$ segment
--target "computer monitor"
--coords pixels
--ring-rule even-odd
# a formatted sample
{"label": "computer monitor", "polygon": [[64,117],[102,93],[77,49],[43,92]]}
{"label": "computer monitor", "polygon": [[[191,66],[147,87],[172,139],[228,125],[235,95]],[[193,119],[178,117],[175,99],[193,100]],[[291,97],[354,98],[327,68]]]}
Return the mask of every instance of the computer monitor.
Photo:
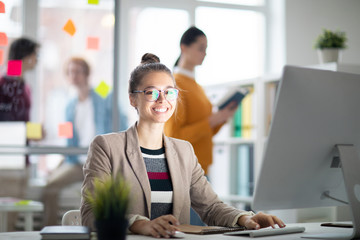
{"label": "computer monitor", "polygon": [[292,209],[343,205],[349,202],[353,218],[354,231],[353,236],[335,236],[335,238],[343,237],[350,238],[355,236],[360,238],[360,114],[360,75],[347,73],[288,66],[286,66],[280,83],[273,117],[268,138],[266,144],[261,169],[256,183],[252,208],[256,210]]}

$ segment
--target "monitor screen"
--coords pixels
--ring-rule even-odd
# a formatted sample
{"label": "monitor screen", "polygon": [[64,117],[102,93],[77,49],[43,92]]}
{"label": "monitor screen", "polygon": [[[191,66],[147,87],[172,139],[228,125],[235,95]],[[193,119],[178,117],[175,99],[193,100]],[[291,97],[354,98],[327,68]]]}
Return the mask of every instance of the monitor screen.
{"label": "monitor screen", "polygon": [[[354,74],[297,67],[286,66],[280,84],[273,117],[268,138],[266,144],[261,168],[256,184],[252,209],[260,210],[292,209],[344,205],[348,200],[341,163],[334,147],[338,144],[352,144],[355,152],[356,163],[359,167],[360,145],[360,75]],[[356,183],[353,187],[357,200],[357,205],[360,205],[360,172],[355,179]],[[334,199],[324,196],[329,195]]]}

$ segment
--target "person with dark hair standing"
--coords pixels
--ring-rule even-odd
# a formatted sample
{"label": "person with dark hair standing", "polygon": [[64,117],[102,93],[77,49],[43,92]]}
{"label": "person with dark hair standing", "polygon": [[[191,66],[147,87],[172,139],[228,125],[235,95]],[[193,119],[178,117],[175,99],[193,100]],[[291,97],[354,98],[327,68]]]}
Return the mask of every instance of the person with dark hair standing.
{"label": "person with dark hair standing", "polygon": [[[22,65],[21,74],[18,76],[11,76],[5,75],[0,78],[0,121],[12,121],[25,122],[30,121],[31,99],[31,90],[24,78],[25,73],[34,69],[38,60],[38,54],[39,44],[34,41],[27,38],[20,38],[13,41],[10,46],[8,60],[21,60]],[[0,169],[0,196],[20,198],[24,198],[28,180],[29,161],[27,156],[25,156],[25,162],[26,168],[22,169]],[[16,213],[10,213],[8,220],[8,231],[14,231],[17,215]]]}
{"label": "person with dark hair standing", "polygon": [[181,54],[175,64],[174,75],[177,86],[182,90],[181,100],[177,108],[177,111],[165,125],[165,133],[169,136],[189,141],[193,146],[199,161],[207,176],[208,169],[212,162],[212,153],[213,147],[212,138],[220,129],[225,122],[234,115],[237,106],[232,104],[217,112],[213,113],[212,110],[213,107],[206,95],[202,87],[196,82],[194,73],[195,67],[201,65],[206,55],[207,43],[207,38],[204,32],[193,26],[184,32],[180,41]]}
{"label": "person with dark hair standing", "polygon": [[130,103],[137,111],[139,117],[137,122],[126,131],[96,136],[89,148],[88,157],[83,169],[85,179],[82,188],[81,215],[82,225],[90,227],[94,230],[94,217],[93,210],[85,199],[86,193],[93,191],[94,180],[121,174],[131,187],[130,194],[132,204],[128,212],[129,230],[136,234],[167,238],[174,234],[179,224],[190,224],[190,204],[199,213],[204,221],[209,225],[228,226],[240,225],[252,229],[278,225],[284,228],[284,223],[276,216],[260,213],[256,214],[234,208],[225,204],[217,197],[198,162],[192,146],[189,142],[169,137],[164,134],[164,125],[173,114],[177,105],[178,90],[171,71],[161,63],[158,57],[148,53],[143,56],[140,65],[133,70],[130,77],[128,90]]}
{"label": "person with dark hair standing", "polygon": [[[225,122],[234,115],[237,108],[236,104],[230,104],[220,111],[213,113],[213,107],[206,95],[202,87],[195,81],[195,67],[201,65],[206,55],[207,43],[207,38],[204,32],[194,26],[186,30],[183,34],[180,41],[181,54],[175,63],[174,74],[177,86],[182,90],[181,99],[178,105],[176,112],[165,125],[165,134],[171,137],[182,139],[188,141],[193,145],[195,153],[206,175],[208,175],[208,169],[212,162],[213,147],[212,138],[220,129]],[[196,225],[203,225],[196,213],[191,210],[191,224]]]}
{"label": "person with dark hair standing", "polygon": [[25,38],[19,38],[11,43],[9,53],[8,60],[21,60],[22,64],[22,68],[20,76],[10,76],[6,75],[0,78],[0,121],[30,121],[31,95],[30,87],[25,83],[24,74],[28,71],[34,69],[37,63],[37,59],[39,44],[29,39]]}

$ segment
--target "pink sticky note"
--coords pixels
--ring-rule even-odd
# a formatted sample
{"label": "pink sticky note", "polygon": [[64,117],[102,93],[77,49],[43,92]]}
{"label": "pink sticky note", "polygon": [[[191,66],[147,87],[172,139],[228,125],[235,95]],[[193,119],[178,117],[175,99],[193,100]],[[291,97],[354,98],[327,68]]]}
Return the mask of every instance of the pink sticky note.
{"label": "pink sticky note", "polygon": [[8,39],[6,33],[2,32],[0,32],[0,46],[6,46],[8,43]]}
{"label": "pink sticky note", "polygon": [[87,40],[87,47],[88,49],[97,50],[99,49],[99,38],[97,37],[88,37]]}
{"label": "pink sticky note", "polygon": [[0,3],[0,13],[5,13],[5,5],[1,0]]}
{"label": "pink sticky note", "polygon": [[20,76],[22,71],[22,61],[20,60],[9,60],[8,63],[7,75],[12,76]]}
{"label": "pink sticky note", "polygon": [[72,122],[63,122],[65,123],[60,123],[58,127],[58,136],[62,138],[72,138],[73,136],[73,127]]}
{"label": "pink sticky note", "polygon": [[4,56],[3,52],[4,53],[2,49],[0,49],[0,65],[4,64],[3,63],[3,54]]}

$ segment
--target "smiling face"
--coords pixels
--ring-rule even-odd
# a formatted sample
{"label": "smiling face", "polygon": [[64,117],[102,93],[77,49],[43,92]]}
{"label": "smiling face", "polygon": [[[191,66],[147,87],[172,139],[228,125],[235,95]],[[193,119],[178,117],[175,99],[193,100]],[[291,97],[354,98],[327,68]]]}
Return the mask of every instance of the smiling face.
{"label": "smiling face", "polygon": [[[139,116],[141,122],[152,123],[164,123],[171,117],[175,110],[176,106],[177,99],[170,101],[165,98],[164,92],[161,92],[159,98],[155,101],[151,102],[146,100],[143,92],[139,93],[134,93],[130,94],[130,101],[131,105],[137,109]],[[137,90],[141,91],[150,89],[165,90],[169,88],[175,88],[174,83],[172,77],[168,73],[162,72],[152,72],[145,75],[141,81],[141,84],[137,88]]]}

